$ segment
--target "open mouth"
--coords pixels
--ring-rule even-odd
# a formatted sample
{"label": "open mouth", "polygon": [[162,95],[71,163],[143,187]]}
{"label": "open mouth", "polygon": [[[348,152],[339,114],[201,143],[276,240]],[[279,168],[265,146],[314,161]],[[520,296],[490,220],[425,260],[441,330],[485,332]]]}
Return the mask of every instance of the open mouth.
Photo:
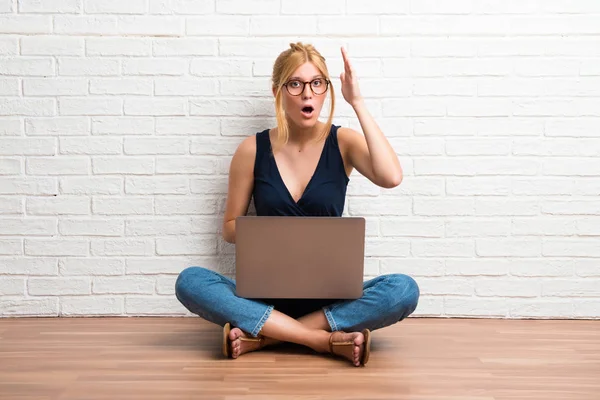
{"label": "open mouth", "polygon": [[313,115],[314,109],[312,106],[307,106],[302,108],[302,114],[307,117],[311,117]]}

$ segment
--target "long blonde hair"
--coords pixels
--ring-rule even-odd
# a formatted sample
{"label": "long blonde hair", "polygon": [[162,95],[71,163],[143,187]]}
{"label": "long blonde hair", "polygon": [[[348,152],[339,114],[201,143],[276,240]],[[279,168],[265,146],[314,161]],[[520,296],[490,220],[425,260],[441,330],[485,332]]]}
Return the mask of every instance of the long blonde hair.
{"label": "long blonde hair", "polygon": [[332,123],[335,104],[335,95],[324,57],[310,44],[298,43],[290,43],[290,48],[282,52],[277,58],[273,66],[272,81],[273,89],[276,90],[275,95],[275,103],[277,126],[277,136],[276,143],[273,147],[274,153],[289,140],[289,127],[283,106],[282,92],[283,86],[297,68],[307,62],[313,63],[323,76],[330,81],[329,90],[331,96],[330,113],[324,131],[317,139],[320,140],[327,136]]}

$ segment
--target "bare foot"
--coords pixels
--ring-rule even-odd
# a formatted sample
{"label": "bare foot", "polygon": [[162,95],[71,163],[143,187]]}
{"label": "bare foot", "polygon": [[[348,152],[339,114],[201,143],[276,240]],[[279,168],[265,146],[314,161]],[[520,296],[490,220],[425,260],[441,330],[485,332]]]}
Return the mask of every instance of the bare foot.
{"label": "bare foot", "polygon": [[351,358],[349,354],[335,353],[342,356],[352,362],[356,366],[360,366],[360,361],[362,357],[364,350],[364,346],[365,338],[362,332],[356,332],[348,333],[341,331],[337,331],[333,333],[333,342],[353,342],[354,344],[352,355]]}
{"label": "bare foot", "polygon": [[265,337],[262,342],[258,342],[244,341],[240,340],[240,337],[251,337],[239,328],[232,328],[229,334],[231,345],[232,358],[236,358],[245,353],[257,350],[265,346]]}

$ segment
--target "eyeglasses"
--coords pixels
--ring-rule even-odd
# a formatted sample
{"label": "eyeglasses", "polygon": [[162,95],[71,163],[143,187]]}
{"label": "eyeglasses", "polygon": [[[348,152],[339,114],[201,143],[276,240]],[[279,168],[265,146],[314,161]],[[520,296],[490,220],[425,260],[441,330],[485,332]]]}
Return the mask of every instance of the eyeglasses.
{"label": "eyeglasses", "polygon": [[309,82],[304,82],[297,80],[291,80],[285,83],[284,85],[290,95],[297,96],[301,95],[304,91],[306,83],[309,83],[311,91],[316,95],[324,94],[327,90],[330,81],[326,79],[322,78],[316,78]]}

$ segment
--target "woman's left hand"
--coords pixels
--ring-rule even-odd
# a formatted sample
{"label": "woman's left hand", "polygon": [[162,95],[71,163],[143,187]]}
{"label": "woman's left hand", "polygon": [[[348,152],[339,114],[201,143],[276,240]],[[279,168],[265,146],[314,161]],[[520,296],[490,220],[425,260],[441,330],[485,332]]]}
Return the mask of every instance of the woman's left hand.
{"label": "woman's left hand", "polygon": [[363,102],[363,99],[360,93],[358,82],[355,72],[351,65],[347,55],[346,51],[342,46],[341,50],[344,63],[344,71],[340,75],[341,84],[341,88],[342,94],[344,98],[351,106],[355,107]]}

